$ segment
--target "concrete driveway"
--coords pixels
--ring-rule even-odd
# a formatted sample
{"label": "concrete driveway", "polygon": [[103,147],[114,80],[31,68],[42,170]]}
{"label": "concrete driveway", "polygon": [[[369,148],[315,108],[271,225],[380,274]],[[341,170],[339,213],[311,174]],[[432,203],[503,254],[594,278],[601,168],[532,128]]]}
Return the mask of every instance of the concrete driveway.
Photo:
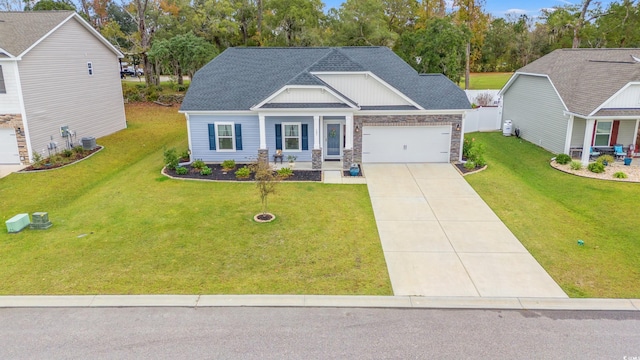
{"label": "concrete driveway", "polygon": [[7,176],[12,173],[20,170],[27,166],[23,165],[6,165],[0,164],[0,178]]}
{"label": "concrete driveway", "polygon": [[395,295],[489,297],[568,297],[451,164],[367,164],[363,168],[393,289]]}

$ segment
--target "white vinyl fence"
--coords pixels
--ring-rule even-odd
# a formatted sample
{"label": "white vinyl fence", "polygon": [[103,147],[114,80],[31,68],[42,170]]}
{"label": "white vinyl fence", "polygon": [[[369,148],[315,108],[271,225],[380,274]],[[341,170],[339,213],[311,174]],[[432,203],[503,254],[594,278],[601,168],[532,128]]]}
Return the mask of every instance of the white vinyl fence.
{"label": "white vinyl fence", "polygon": [[501,129],[502,105],[501,99],[498,95],[499,90],[465,90],[465,91],[470,102],[478,107],[467,111],[464,123],[464,133],[483,131],[493,131]]}

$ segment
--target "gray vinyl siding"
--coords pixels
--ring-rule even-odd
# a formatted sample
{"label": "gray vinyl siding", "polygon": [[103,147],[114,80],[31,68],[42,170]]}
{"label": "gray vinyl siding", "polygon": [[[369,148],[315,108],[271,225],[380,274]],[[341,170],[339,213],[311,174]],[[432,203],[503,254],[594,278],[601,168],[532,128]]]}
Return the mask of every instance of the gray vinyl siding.
{"label": "gray vinyl siding", "polygon": [[574,119],[572,135],[571,140],[570,147],[575,147],[582,148],[583,146],[584,137],[586,125],[586,120],[582,118],[576,117]]}
{"label": "gray vinyl siding", "polygon": [[[238,163],[247,163],[255,161],[257,159],[259,144],[259,121],[257,115],[228,116],[218,115],[189,115],[189,122],[191,142],[192,159],[200,159],[206,162],[216,163],[220,163],[226,160],[234,160]],[[242,150],[230,151],[209,150],[209,141],[208,124],[213,124],[217,122],[231,122],[235,124],[241,124],[242,136]]]}
{"label": "gray vinyl siding", "polygon": [[[76,133],[76,144],[84,137],[103,137],[126,127],[126,123],[117,55],[73,18],[64,24],[26,54],[18,64],[19,68],[30,140],[34,152],[39,152],[46,148],[52,136],[59,149],[64,148],[65,141],[60,135],[60,126],[67,126]],[[92,63],[93,75],[88,74],[87,61]]]}
{"label": "gray vinyl siding", "polygon": [[636,120],[621,120],[619,124],[618,134],[617,139],[617,143],[623,145],[628,146],[633,143],[636,138],[636,134],[634,133],[636,122]]}
{"label": "gray vinyl siding", "polygon": [[547,78],[537,76],[519,75],[503,96],[503,121],[512,120],[514,129],[519,126],[522,138],[557,154],[564,152],[568,119],[563,116],[564,107],[560,99]]}

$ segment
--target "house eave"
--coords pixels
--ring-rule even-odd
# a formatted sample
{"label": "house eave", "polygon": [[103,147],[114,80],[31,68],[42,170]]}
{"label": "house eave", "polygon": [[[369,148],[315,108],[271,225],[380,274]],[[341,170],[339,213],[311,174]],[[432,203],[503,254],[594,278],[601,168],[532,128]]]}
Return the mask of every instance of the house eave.
{"label": "house eave", "polygon": [[585,115],[577,113],[566,111],[562,113],[566,116],[570,116],[579,117],[588,120],[635,120],[640,119],[640,115],[617,116],[611,115],[613,116],[605,116],[589,115]]}

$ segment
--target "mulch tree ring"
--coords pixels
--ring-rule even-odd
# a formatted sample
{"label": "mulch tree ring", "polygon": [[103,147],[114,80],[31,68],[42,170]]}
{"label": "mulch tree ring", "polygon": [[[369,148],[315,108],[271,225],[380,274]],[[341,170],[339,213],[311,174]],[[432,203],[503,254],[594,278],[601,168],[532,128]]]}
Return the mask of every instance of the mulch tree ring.
{"label": "mulch tree ring", "polygon": [[261,213],[254,216],[254,221],[261,223],[266,223],[274,221],[276,217],[275,216],[274,214],[268,213]]}
{"label": "mulch tree ring", "polygon": [[[232,170],[225,170],[218,164],[207,164],[212,170],[212,174],[208,175],[201,175],[199,169],[192,168],[190,165],[183,166],[188,169],[188,173],[183,175],[178,175],[175,170],[167,169],[165,170],[168,175],[178,178],[188,178],[205,180],[226,181],[255,181],[255,174],[253,173],[247,178],[236,179],[235,171],[246,165],[244,164],[236,164],[236,167]],[[322,179],[322,172],[319,170],[293,170],[293,175],[283,180],[284,181],[315,181],[320,182]]]}
{"label": "mulch tree ring", "polygon": [[485,169],[486,167],[486,165],[482,167],[476,167],[472,169],[468,169],[463,166],[465,165],[461,163],[457,163],[455,164],[454,164],[460,172],[464,175],[477,172]]}

